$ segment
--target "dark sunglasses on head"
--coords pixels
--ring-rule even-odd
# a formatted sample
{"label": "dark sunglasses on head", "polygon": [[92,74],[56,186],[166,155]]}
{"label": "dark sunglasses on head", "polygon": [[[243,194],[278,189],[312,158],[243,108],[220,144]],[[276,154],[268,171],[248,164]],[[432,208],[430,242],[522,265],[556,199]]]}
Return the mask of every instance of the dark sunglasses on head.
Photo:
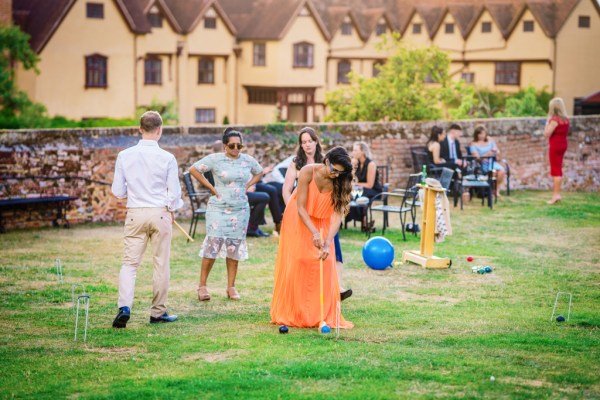
{"label": "dark sunglasses on head", "polygon": [[231,143],[233,144],[229,144],[225,145],[230,149],[233,150],[237,148],[239,150],[243,149],[244,145],[240,143],[236,144],[237,143]]}

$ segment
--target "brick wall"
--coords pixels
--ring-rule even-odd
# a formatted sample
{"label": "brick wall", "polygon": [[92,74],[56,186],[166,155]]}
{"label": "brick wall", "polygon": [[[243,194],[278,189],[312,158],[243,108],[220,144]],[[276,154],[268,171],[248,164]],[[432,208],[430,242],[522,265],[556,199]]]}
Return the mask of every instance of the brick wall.
{"label": "brick wall", "polygon": [[[6,184],[0,191],[0,198],[65,194],[80,197],[69,210],[68,217],[71,223],[123,220],[125,213],[125,202],[116,200],[110,192],[115,160],[119,151],[135,144],[140,138],[136,128],[112,128],[29,131],[0,131],[0,184]],[[461,121],[464,131],[463,146],[471,142],[473,127],[483,123],[500,147],[501,157],[509,162],[512,170],[511,189],[550,189],[551,183],[547,158],[547,142],[543,136],[544,118],[531,119],[502,119]],[[430,130],[435,122],[322,124],[313,126],[322,132],[321,136],[325,148],[340,144],[349,149],[355,140],[364,140],[370,144],[374,160],[379,164],[388,164],[390,173],[389,180],[392,188],[402,186],[412,169],[409,146],[425,144]],[[600,116],[573,117],[564,167],[564,190],[597,191],[600,186]],[[210,153],[211,144],[221,137],[222,127],[165,127],[160,145],[175,155],[179,163],[181,173],[197,160]],[[295,152],[296,133],[302,125],[290,126],[283,132],[265,132],[265,126],[244,126],[239,129],[244,133],[245,151],[257,158],[263,166],[277,162]],[[6,228],[45,226],[52,224],[52,209],[40,212],[33,210],[3,212]]]}
{"label": "brick wall", "polygon": [[0,26],[11,25],[12,21],[12,1],[14,0],[0,0]]}

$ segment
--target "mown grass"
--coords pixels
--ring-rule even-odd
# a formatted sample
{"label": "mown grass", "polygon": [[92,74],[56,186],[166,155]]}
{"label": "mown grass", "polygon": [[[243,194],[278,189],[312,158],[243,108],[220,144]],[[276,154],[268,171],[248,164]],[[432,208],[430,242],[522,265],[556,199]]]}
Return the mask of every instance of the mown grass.
{"label": "mown grass", "polygon": [[[189,245],[178,232],[174,235],[169,309],[181,317],[175,324],[148,325],[152,270],[148,255],[139,271],[132,319],[124,331],[110,328],[116,311],[117,283],[122,247],[122,226],[82,226],[67,230],[15,231],[0,236],[1,253],[0,270],[0,367],[0,398],[84,398],[88,399],[195,398],[338,398],[363,399],[418,398],[600,398],[600,267],[600,195],[587,193],[568,193],[558,206],[546,206],[547,192],[517,192],[501,200],[492,212],[475,201],[452,213],[453,235],[435,247],[435,254],[452,258],[454,266],[447,270],[428,270],[409,264],[382,271],[369,270],[362,261],[361,249],[366,237],[356,229],[344,230],[341,237],[346,263],[345,281],[354,291],[354,296],[342,304],[345,317],[355,323],[355,329],[341,332],[340,337],[319,335],[316,329],[290,329],[289,335],[280,335],[268,321],[276,243],[269,239],[249,239],[250,259],[241,265],[237,286],[244,299],[240,302],[226,301],[224,262],[217,263],[209,282],[214,299],[201,305],[195,298],[199,267],[198,242]],[[92,298],[87,342],[73,342],[74,314],[71,308],[71,285],[83,284]],[[558,290],[573,293],[571,320],[561,324],[549,320]],[[385,234],[393,242],[398,260],[404,250],[419,249],[419,238],[411,235],[403,242],[396,219],[392,218],[393,228]],[[57,257],[63,261],[65,284],[58,284],[53,263]],[[470,273],[472,264],[492,265],[494,273],[483,275]],[[567,303],[560,301],[557,311],[566,315]],[[467,254],[475,257],[473,264],[466,261]]]}

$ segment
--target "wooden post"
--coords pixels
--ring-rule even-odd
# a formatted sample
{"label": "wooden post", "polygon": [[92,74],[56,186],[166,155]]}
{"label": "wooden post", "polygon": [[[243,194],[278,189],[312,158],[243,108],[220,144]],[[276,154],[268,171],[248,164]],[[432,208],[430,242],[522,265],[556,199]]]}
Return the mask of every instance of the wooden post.
{"label": "wooden post", "polygon": [[433,255],[435,228],[436,217],[435,202],[435,198],[438,192],[444,192],[446,189],[426,186],[423,186],[424,191],[423,208],[423,215],[421,236],[420,251],[403,251],[403,262],[409,261],[420,265],[425,268],[449,268],[451,264],[451,260],[447,258],[441,258]]}

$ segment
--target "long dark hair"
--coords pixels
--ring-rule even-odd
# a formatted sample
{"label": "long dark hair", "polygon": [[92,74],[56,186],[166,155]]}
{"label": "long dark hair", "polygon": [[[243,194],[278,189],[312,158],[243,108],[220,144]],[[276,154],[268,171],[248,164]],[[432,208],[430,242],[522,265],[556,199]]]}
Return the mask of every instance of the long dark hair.
{"label": "long dark hair", "polygon": [[333,179],[333,185],[332,198],[334,210],[345,216],[349,210],[349,204],[351,200],[351,195],[353,175],[352,172],[353,168],[350,156],[344,148],[339,146],[336,146],[327,152],[324,158],[323,162],[328,160],[331,165],[339,165],[344,168],[344,172],[340,173],[337,177]]}
{"label": "long dark hair", "polygon": [[322,150],[319,138],[316,133],[315,130],[309,127],[305,127],[300,130],[298,137],[298,148],[296,156],[293,160],[295,162],[296,168],[298,171],[307,164],[307,156],[302,146],[302,136],[304,133],[308,133],[312,140],[316,142],[316,147],[314,159],[315,159],[315,163],[320,163],[323,161]]}
{"label": "long dark hair", "polygon": [[443,128],[440,127],[436,125],[432,127],[430,136],[428,141],[427,144],[428,145],[433,142],[438,142],[439,140],[439,136],[444,132]]}

